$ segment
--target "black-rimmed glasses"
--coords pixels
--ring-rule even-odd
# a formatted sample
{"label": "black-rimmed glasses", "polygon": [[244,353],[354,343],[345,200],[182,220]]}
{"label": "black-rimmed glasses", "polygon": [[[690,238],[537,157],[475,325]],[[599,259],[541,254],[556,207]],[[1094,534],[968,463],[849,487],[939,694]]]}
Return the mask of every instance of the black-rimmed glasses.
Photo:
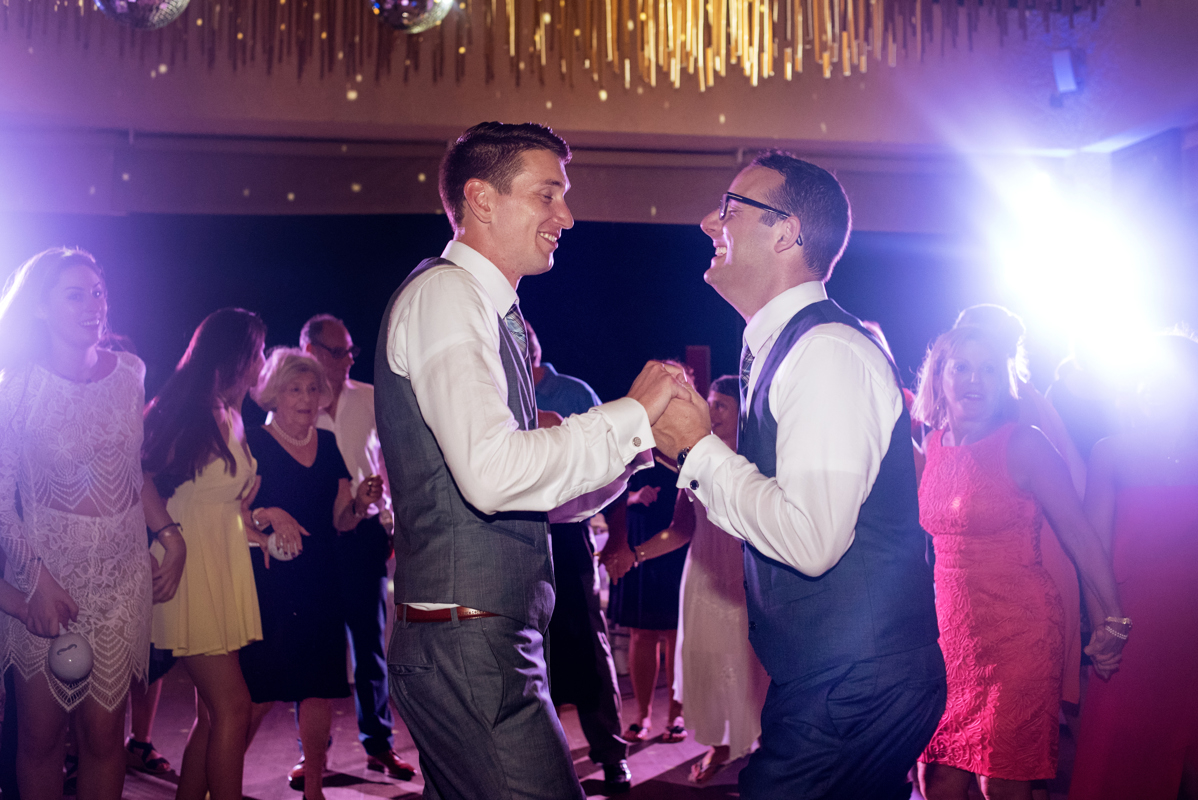
{"label": "black-rimmed glasses", "polygon": [[349,348],[339,347],[330,347],[318,341],[314,340],[310,343],[317,346],[328,352],[333,359],[338,361],[344,359],[347,355],[355,359],[361,354],[361,348],[355,344]]}
{"label": "black-rimmed glasses", "polygon": [[[776,214],[784,218],[794,216],[794,215],[766,204],[738,194],[730,192],[726,192],[722,198],[719,214],[719,218],[722,222],[726,219],[730,201],[734,200],[743,204]],[[797,244],[802,247],[803,243],[801,234],[797,237]]]}

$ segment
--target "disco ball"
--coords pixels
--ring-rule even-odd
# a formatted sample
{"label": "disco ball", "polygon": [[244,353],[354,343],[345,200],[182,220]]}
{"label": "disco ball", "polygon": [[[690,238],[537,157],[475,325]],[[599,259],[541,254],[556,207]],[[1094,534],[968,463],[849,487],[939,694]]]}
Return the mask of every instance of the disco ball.
{"label": "disco ball", "polygon": [[373,11],[384,22],[391,27],[410,34],[422,33],[440,23],[454,6],[454,0],[373,0]]}
{"label": "disco ball", "polygon": [[108,17],[121,24],[132,28],[151,30],[161,28],[176,20],[187,7],[189,0],[95,0],[96,7]]}

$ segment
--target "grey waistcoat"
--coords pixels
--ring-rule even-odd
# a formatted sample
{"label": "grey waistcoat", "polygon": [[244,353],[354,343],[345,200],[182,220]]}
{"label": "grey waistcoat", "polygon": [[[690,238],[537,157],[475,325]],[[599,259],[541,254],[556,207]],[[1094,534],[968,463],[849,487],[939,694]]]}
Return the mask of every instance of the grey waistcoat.
{"label": "grey waistcoat", "polygon": [[[451,262],[439,258],[424,260],[392,296],[380,330],[376,352],[375,391],[377,428],[391,486],[395,516],[395,602],[453,603],[520,620],[544,633],[552,613],[555,592],[547,516],[544,512],[507,512],[487,516],[469,504],[462,496],[433,435],[423,419],[410,381],[392,372],[387,359],[387,336],[391,312],[400,296],[415,277],[432,267]],[[501,359],[508,384],[507,404],[521,430],[536,429],[536,408],[531,369],[501,317],[497,316]]]}

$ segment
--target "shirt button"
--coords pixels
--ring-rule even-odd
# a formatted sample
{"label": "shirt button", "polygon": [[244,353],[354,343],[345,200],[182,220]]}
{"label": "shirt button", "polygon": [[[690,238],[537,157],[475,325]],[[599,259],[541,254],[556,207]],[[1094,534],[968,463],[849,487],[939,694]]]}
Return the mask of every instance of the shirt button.
{"label": "shirt button", "polygon": [[699,489],[699,481],[692,479],[689,484],[689,488],[693,491]]}
{"label": "shirt button", "polygon": [[641,445],[641,439],[638,437],[634,437],[632,441],[632,445],[635,447],[639,448]]}

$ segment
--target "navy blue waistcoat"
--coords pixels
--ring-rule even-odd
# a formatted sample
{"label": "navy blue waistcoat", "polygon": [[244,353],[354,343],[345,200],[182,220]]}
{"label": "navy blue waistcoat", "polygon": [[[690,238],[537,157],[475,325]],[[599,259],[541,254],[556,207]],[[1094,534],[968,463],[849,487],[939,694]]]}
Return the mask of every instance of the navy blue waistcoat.
{"label": "navy blue waistcoat", "polygon": [[[383,319],[376,352],[375,373],[376,424],[391,486],[395,517],[395,602],[453,603],[517,619],[544,633],[554,606],[555,588],[550,552],[548,516],[542,512],[509,512],[487,515],[470,505],[460,492],[431,430],[425,423],[410,381],[394,373],[387,360],[387,336],[391,312],[399,297],[417,275],[432,267],[449,262],[441,259],[424,260],[393,295]],[[536,406],[530,367],[500,315],[496,317],[502,362],[508,384],[507,404],[521,430],[537,428]]]}
{"label": "navy blue waistcoat", "polygon": [[[764,556],[751,546],[745,546],[745,572],[751,643],[772,680],[783,683],[848,663],[904,652],[937,642],[938,632],[934,604],[932,571],[925,558],[925,534],[920,526],[909,414],[904,408],[897,422],[876,480],[858,515],[854,542],[837,564],[819,577],[810,577],[787,565]],[[776,477],[777,422],[769,404],[770,387],[779,366],[802,335],[817,325],[834,322],[848,326],[877,342],[861,323],[829,299],[806,306],[786,324],[762,365],[748,413],[742,417],[738,450],[766,477]],[[888,356],[897,383],[900,375]]]}

